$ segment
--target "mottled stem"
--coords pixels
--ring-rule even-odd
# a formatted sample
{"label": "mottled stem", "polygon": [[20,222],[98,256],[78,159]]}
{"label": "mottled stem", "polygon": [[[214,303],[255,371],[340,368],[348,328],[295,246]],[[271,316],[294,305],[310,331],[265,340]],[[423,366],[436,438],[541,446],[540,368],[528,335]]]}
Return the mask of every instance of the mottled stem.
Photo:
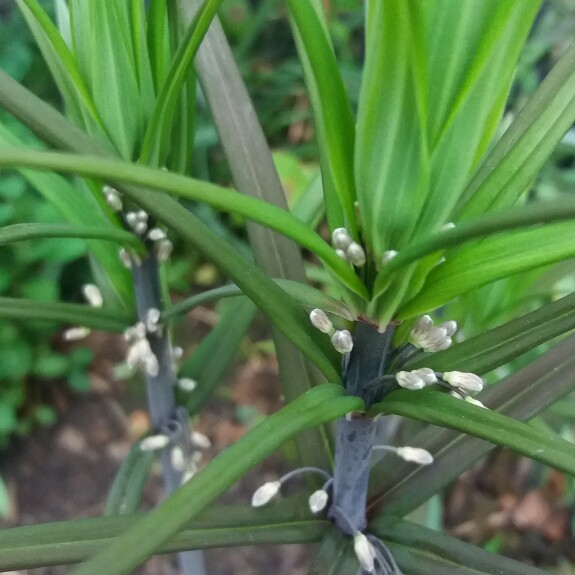
{"label": "mottled stem", "polygon": [[[157,333],[147,334],[150,346],[158,361],[159,371],[157,376],[146,375],[146,383],[148,406],[153,429],[169,434],[172,439],[171,446],[178,445],[189,454],[189,440],[186,417],[177,407],[174,391],[175,375],[173,369],[172,350],[167,327]],[[139,264],[134,264],[132,270],[134,282],[138,317],[140,321],[145,321],[146,312],[152,308],[162,310],[163,304],[159,280],[159,266],[155,255],[151,254]],[[170,447],[161,451],[164,488],[167,494],[171,494],[181,485],[182,473],[174,468],[170,455]],[[188,551],[177,554],[181,572],[185,575],[203,575],[205,571],[203,555],[201,551]]]}

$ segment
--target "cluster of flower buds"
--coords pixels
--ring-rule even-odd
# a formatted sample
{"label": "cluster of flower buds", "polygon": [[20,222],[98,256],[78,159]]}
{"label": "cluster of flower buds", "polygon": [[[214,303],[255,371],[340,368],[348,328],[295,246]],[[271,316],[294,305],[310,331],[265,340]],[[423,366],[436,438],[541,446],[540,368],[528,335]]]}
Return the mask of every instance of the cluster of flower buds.
{"label": "cluster of flower buds", "polygon": [[[101,308],[104,302],[102,295],[98,287],[93,284],[87,284],[82,287],[82,292],[88,304],[92,307]],[[68,329],[64,332],[63,337],[65,341],[77,341],[83,339],[88,336],[91,332],[89,328],[81,326],[77,326]]]}
{"label": "cluster of flower buds", "polygon": [[342,354],[349,353],[353,348],[353,340],[351,334],[348,330],[335,330],[332,323],[324,311],[316,308],[310,312],[310,320],[313,326],[322,332],[331,336],[331,343],[338,352]]}
{"label": "cluster of flower buds", "polygon": [[418,390],[435,383],[438,381],[436,374],[431,368],[420,368],[409,372],[405,371],[399,371],[396,375],[396,381],[401,387],[412,390]]}
{"label": "cluster of flower buds", "polygon": [[160,262],[167,261],[171,254],[173,249],[173,245],[162,228],[155,227],[148,232],[147,239],[153,243],[155,252]]}
{"label": "cluster of flower buds", "polygon": [[[148,375],[155,378],[159,372],[159,363],[157,358],[153,352],[147,337],[148,331],[146,324],[147,322],[139,322],[133,326],[128,328],[124,333],[124,337],[130,344],[126,358],[127,365],[132,369],[139,367]],[[157,311],[152,309],[146,313],[146,321],[151,316],[155,316]],[[155,329],[157,330],[157,324]]]}
{"label": "cluster of flower buds", "polygon": [[336,250],[336,253],[343,259],[349,262],[356,267],[361,267],[365,265],[366,261],[366,256],[363,247],[357,242],[353,241],[347,229],[343,228],[336,228],[332,234],[332,243]]}
{"label": "cluster of flower buds", "polygon": [[422,349],[426,352],[436,352],[449,348],[452,342],[451,336],[457,331],[457,325],[455,321],[447,321],[435,326],[432,318],[428,315],[424,315],[417,320],[414,327],[411,331],[409,340],[414,346]]}
{"label": "cluster of flower buds", "polygon": [[147,231],[148,225],[148,221],[149,217],[147,213],[143,210],[127,212],[125,216],[128,226],[138,235],[143,235]]}
{"label": "cluster of flower buds", "polygon": [[118,212],[122,210],[123,206],[122,198],[119,192],[114,188],[110,186],[106,185],[103,188],[103,192],[106,201],[108,205],[114,212]]}

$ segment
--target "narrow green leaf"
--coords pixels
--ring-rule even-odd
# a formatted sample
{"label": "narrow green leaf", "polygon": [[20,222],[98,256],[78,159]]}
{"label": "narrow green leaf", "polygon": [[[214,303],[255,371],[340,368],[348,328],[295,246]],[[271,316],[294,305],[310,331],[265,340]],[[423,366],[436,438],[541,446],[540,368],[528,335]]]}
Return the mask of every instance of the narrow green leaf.
{"label": "narrow green leaf", "polygon": [[459,247],[469,241],[515,229],[548,223],[561,221],[575,218],[575,202],[569,199],[559,199],[552,202],[538,202],[500,212],[488,213],[475,219],[464,221],[451,229],[442,231],[417,241],[408,246],[394,257],[379,273],[376,279],[374,290],[374,297],[379,296],[391,281],[394,272],[413,262],[440,250]]}
{"label": "narrow green leaf", "polygon": [[[315,329],[311,330],[308,319],[294,301],[290,298],[267,277],[239,254],[191,213],[182,211],[180,206],[170,198],[149,191],[123,186],[123,190],[138,202],[142,202],[144,194],[147,199],[145,205],[149,212],[162,217],[189,241],[211,256],[214,262],[222,268],[235,282],[277,325],[287,338],[293,342],[333,381],[340,381],[340,375],[329,360],[331,351],[326,343],[322,348]],[[106,156],[110,153],[106,148],[69,123],[64,117],[0,71],[0,102],[12,113],[48,142],[56,146],[80,152],[96,153]]]}
{"label": "narrow green leaf", "polygon": [[575,451],[572,444],[558,436],[522,423],[496,412],[473,405],[440,392],[436,389],[428,388],[416,392],[405,390],[394,391],[387,396],[384,401],[374,406],[368,414],[373,415],[382,413],[399,415],[460,431],[512,449],[531,458],[547,464],[555,468],[575,475]]}
{"label": "narrow green leaf", "polygon": [[108,575],[126,574],[152,554],[180,530],[196,515],[248,470],[301,430],[313,425],[326,423],[352,410],[362,408],[362,402],[357,398],[345,397],[343,387],[326,384],[317,387],[296,399],[277,413],[267,418],[221,454],[164,502],[92,559],[75,571],[75,575],[90,575],[104,572]]}
{"label": "narrow green leaf", "polygon": [[191,415],[197,414],[208,399],[212,394],[238,353],[242,341],[257,311],[257,307],[250,301],[240,300],[234,300],[223,312],[217,324],[201,342],[180,370],[180,375],[194,379],[198,384],[196,389],[185,397],[182,402]]}
{"label": "narrow green leaf", "polygon": [[143,253],[144,248],[138,237],[133,234],[126,231],[114,228],[104,228],[100,227],[66,224],[43,224],[28,223],[24,224],[16,224],[0,228],[0,245],[4,245],[17,242],[34,239],[51,238],[65,238],[100,239],[105,241],[114,242],[129,246],[139,252]]}
{"label": "narrow green leaf", "polygon": [[500,236],[488,238],[476,244],[462,248],[453,255],[446,253],[446,261],[437,267],[430,273],[420,294],[400,308],[397,314],[397,319],[407,319],[444,305],[455,297],[502,278],[550,264],[575,256],[575,244],[571,241],[575,228],[575,222],[551,224],[534,229],[509,232]]}
{"label": "narrow green leaf", "polygon": [[[160,554],[193,549],[234,546],[259,543],[264,544],[308,543],[318,540],[329,525],[326,521],[308,517],[308,513],[302,513],[300,502],[287,501],[271,504],[267,509],[254,509],[247,506],[226,506],[213,508],[176,535],[159,549]],[[67,521],[6,529],[0,531],[0,569],[6,571],[75,563],[88,559],[136,524],[144,515],[136,516],[119,516]]]}
{"label": "narrow green leaf", "polygon": [[289,0],[288,4],[294,27],[295,37],[313,109],[322,173],[326,211],[330,228],[346,227],[356,240],[358,235],[354,202],[356,198],[353,169],[354,133],[354,120],[348,96],[337,64],[324,19],[322,3],[311,0],[295,1]]}
{"label": "narrow green leaf", "polygon": [[548,75],[505,133],[488,155],[462,195],[454,215],[456,221],[480,215],[489,210],[499,209],[511,205],[526,191],[537,174],[556,146],[575,120],[575,46],[571,46]]}
{"label": "narrow green leaf", "polygon": [[140,448],[140,442],[136,442],[129,451],[115,477],[106,500],[105,515],[121,515],[132,514],[136,512],[143,493],[143,490],[150,473],[156,454],[152,451],[142,451]]}
{"label": "narrow green leaf", "polygon": [[[302,284],[288,280],[274,280],[278,285],[303,306],[314,308],[319,308],[329,313],[339,315],[352,321],[354,317],[345,305],[321,291],[306,284]],[[236,285],[227,285],[194,295],[166,309],[162,314],[162,318],[166,320],[187,313],[198,306],[217,301],[223,298],[244,296],[243,292]]]}
{"label": "narrow green leaf", "polygon": [[101,119],[73,55],[58,30],[43,9],[37,0],[16,0],[19,7],[36,39],[48,66],[69,108],[69,111],[77,121],[84,120],[88,127],[96,126],[103,132],[104,128]]}
{"label": "narrow green leaf", "polygon": [[164,139],[169,136],[176,111],[177,104],[182,95],[182,89],[188,77],[191,65],[202,41],[218,10],[223,0],[206,0],[197,12],[192,23],[188,27],[185,35],[173,59],[166,78],[163,82],[143,139],[140,159],[142,163],[147,164],[152,163],[156,165],[160,159],[159,155]]}
{"label": "narrow green leaf", "polygon": [[6,319],[29,320],[39,320],[63,323],[116,332],[121,332],[134,322],[134,318],[124,313],[114,310],[110,311],[94,308],[84,305],[55,302],[50,302],[3,297],[0,300],[0,317]]}
{"label": "narrow green leaf", "polygon": [[105,181],[116,181],[140,185],[169,192],[184,198],[202,201],[216,208],[237,213],[267,226],[295,240],[301,245],[316,253],[351,290],[367,299],[368,295],[365,286],[353,271],[321,237],[287,211],[257,199],[248,197],[210,183],[155,169],[101,157],[27,150],[4,149],[0,151],[0,167],[27,167],[60,171],[68,173],[75,172],[85,176],[100,178]]}
{"label": "narrow green leaf", "polygon": [[322,182],[321,173],[319,173],[310,183],[307,187],[296,199],[291,207],[291,211],[294,216],[309,225],[312,229],[316,229],[321,222],[325,214],[326,209],[322,192]]}
{"label": "narrow green leaf", "polygon": [[405,520],[386,518],[381,518],[370,523],[369,530],[385,541],[388,545],[400,568],[411,575],[482,575],[545,575],[547,572],[503,556],[488,552],[483,549],[459,540],[448,535]]}
{"label": "narrow green leaf", "polygon": [[[368,506],[372,511],[381,509],[390,514],[403,516],[420,506],[431,496],[447,486],[467,469],[494,448],[493,444],[449,429],[427,427],[410,440],[410,444],[427,450],[435,457],[433,466],[426,468],[402,462],[398,463],[396,458],[383,459],[374,466],[370,488],[371,498]],[[551,405],[560,398],[574,389],[575,385],[573,374],[575,359],[573,355],[574,335],[566,339],[520,370],[480,393],[479,399],[492,409],[496,409],[504,415],[523,421],[530,419]]]}

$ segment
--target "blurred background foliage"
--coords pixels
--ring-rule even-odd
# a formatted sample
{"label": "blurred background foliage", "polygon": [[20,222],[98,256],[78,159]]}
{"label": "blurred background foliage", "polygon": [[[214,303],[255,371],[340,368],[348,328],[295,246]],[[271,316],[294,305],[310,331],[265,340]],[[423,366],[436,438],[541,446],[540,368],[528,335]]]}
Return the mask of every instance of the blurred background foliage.
{"label": "blurred background foliage", "polygon": [[[272,148],[280,175],[291,205],[308,186],[317,185],[318,170],[311,111],[283,0],[226,0],[221,11],[222,22]],[[0,320],[0,448],[12,434],[25,434],[36,424],[51,424],[56,416],[47,399],[46,389],[54,385],[65,385],[75,391],[90,389],[87,370],[93,355],[88,347],[63,343],[60,326],[43,323],[17,323]],[[0,247],[0,296],[52,300],[81,301],[80,288],[92,278],[84,242],[53,239]],[[464,318],[462,332],[469,337],[575,290],[575,276],[569,263],[521,275],[487,286],[458,299],[440,313],[446,317]],[[546,0],[519,66],[503,126],[515,115],[573,37],[575,29],[575,3],[570,0]],[[59,107],[60,99],[24,21],[11,0],[0,0],[0,67],[44,99]],[[363,2],[359,0],[325,0],[331,34],[353,107],[357,105],[363,54]],[[0,226],[23,222],[56,222],[64,219],[26,180],[11,171],[0,174]],[[230,185],[230,174],[204,99],[199,92],[193,171],[195,177]],[[225,282],[212,266],[177,244],[166,277],[175,299]],[[575,130],[570,131],[532,188],[532,199],[549,199],[575,192]],[[208,206],[188,204],[188,208],[245,253],[249,251],[240,217],[217,214]],[[538,348],[493,375],[503,376],[542,351]],[[574,400],[565,399],[552,409],[575,418]],[[21,128],[21,137],[29,143],[33,136]],[[310,278],[320,282],[322,278],[311,267]],[[44,7],[52,13],[52,0],[43,0]],[[12,127],[14,120],[2,115],[1,120]]]}

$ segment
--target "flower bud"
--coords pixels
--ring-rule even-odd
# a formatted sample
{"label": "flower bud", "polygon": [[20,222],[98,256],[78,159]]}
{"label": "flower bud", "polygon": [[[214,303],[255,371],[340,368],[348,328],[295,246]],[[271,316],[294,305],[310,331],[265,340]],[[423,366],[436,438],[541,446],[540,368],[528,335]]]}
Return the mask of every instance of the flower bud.
{"label": "flower bud", "polygon": [[419,368],[410,372],[415,375],[416,375],[422,379],[426,385],[430,385],[437,382],[437,378],[434,371],[430,368]]}
{"label": "flower bud", "polygon": [[417,375],[412,372],[403,371],[399,371],[396,375],[396,380],[398,384],[402,387],[406,389],[413,390],[418,390],[423,388],[426,384],[423,378]]}
{"label": "flower bud", "polygon": [[146,329],[148,333],[154,333],[158,330],[158,326],[161,314],[159,310],[155,308],[151,308],[146,311],[145,317],[145,323]]}
{"label": "flower bud", "polygon": [[173,248],[173,243],[168,239],[166,238],[156,243],[156,251],[157,257],[160,262],[164,262],[168,260],[172,252]]}
{"label": "flower bud", "polygon": [[85,284],[82,288],[83,295],[90,306],[99,308],[103,306],[103,298],[101,293],[99,289],[96,285],[92,284]]}
{"label": "flower bud", "polygon": [[309,506],[311,511],[315,514],[320,512],[326,507],[329,497],[328,493],[324,490],[316,490],[309,498]]}
{"label": "flower bud", "polygon": [[397,453],[400,457],[406,461],[411,462],[417,463],[421,465],[427,465],[432,464],[434,460],[432,455],[427,450],[420,448],[409,447],[401,447],[397,449]]}
{"label": "flower bud", "polygon": [[374,565],[375,551],[372,545],[364,534],[360,532],[354,533],[354,551],[362,569],[370,573],[374,572],[375,564]]}
{"label": "flower bud", "polygon": [[146,437],[140,441],[139,447],[141,451],[155,451],[160,450],[164,448],[170,443],[170,437],[164,434],[158,434]]}
{"label": "flower bud", "polygon": [[345,251],[341,249],[336,249],[335,251],[337,256],[339,257],[343,260],[347,262],[348,262],[348,260],[347,255]]}
{"label": "flower bud", "polygon": [[338,330],[334,332],[331,338],[331,342],[334,347],[339,353],[343,354],[351,352],[353,348],[353,342],[351,334],[348,330]]}
{"label": "flower bud", "polygon": [[457,329],[457,322],[452,320],[444,322],[443,322],[436,327],[438,327],[443,329],[446,331],[446,335],[451,337],[452,336],[456,333]]}
{"label": "flower bud", "polygon": [[197,431],[192,431],[191,436],[191,440],[195,447],[206,450],[211,447],[211,442],[207,436]]}
{"label": "flower bud", "polygon": [[473,373],[469,373],[456,371],[442,373],[442,379],[454,387],[456,387],[471,392],[480,392],[483,388],[483,382],[482,378]]}
{"label": "flower bud", "polygon": [[158,228],[154,228],[149,231],[147,238],[151,241],[159,241],[166,238],[166,234],[162,229]]}
{"label": "flower bud", "polygon": [[177,471],[182,472],[186,469],[186,459],[183,450],[180,446],[174,446],[170,452],[170,459],[172,467]]}
{"label": "flower bud", "polygon": [[64,331],[63,337],[65,341],[77,341],[83,339],[88,336],[91,332],[90,328],[84,327],[73,327],[68,329]]}
{"label": "flower bud", "polygon": [[352,242],[352,240],[347,229],[343,228],[336,228],[332,233],[332,243],[334,247],[341,250],[346,251]]}
{"label": "flower bud", "polygon": [[178,387],[183,391],[188,392],[190,392],[194,391],[197,387],[197,381],[191,378],[180,378],[177,382]]}
{"label": "flower bud", "polygon": [[388,250],[383,253],[382,260],[382,265],[385,265],[384,266],[392,260],[398,253],[396,250]]}
{"label": "flower bud", "polygon": [[328,334],[334,331],[333,325],[324,311],[316,308],[310,312],[310,318],[312,325],[322,332]]}
{"label": "flower bud", "polygon": [[347,259],[356,267],[361,267],[365,265],[366,261],[366,257],[365,252],[362,246],[356,242],[352,242],[349,246],[346,251]]}
{"label": "flower bud", "polygon": [[272,482],[268,482],[259,487],[253,494],[251,503],[252,507],[260,507],[268,503],[279,491],[281,487],[281,483],[278,481],[274,481]]}
{"label": "flower bud", "polygon": [[478,407],[489,409],[480,401],[470,396],[466,396],[465,399],[465,401],[469,403]]}

